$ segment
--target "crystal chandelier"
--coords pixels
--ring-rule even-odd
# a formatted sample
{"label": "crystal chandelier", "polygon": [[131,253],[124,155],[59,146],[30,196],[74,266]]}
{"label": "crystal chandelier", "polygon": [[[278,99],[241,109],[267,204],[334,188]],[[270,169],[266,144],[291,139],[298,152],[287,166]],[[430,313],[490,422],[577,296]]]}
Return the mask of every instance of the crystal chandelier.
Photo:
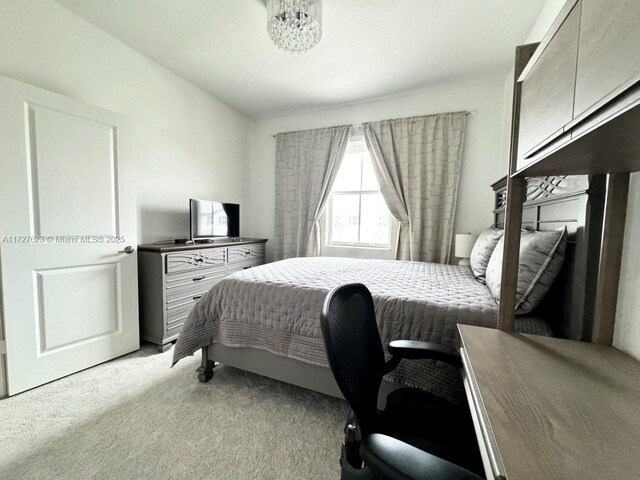
{"label": "crystal chandelier", "polygon": [[267,0],[268,26],[269,35],[276,46],[285,51],[298,53],[308,51],[320,41],[322,33],[322,9],[321,0]]}

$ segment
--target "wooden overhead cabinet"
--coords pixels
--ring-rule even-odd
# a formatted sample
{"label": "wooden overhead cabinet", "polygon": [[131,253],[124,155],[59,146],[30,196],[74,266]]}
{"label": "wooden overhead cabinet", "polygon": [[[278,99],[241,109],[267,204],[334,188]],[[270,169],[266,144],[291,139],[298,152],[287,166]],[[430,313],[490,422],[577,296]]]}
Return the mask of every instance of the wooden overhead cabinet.
{"label": "wooden overhead cabinet", "polygon": [[[640,423],[636,422],[638,406],[630,407],[638,398],[637,381],[640,364],[619,352],[613,346],[630,174],[640,171],[640,0],[568,0],[542,43],[516,47],[514,92],[509,169],[503,203],[504,239],[498,330],[513,331],[519,264],[519,249],[523,224],[523,202],[527,190],[526,177],[591,174],[584,232],[588,247],[584,277],[596,280],[571,285],[581,301],[577,314],[583,317],[582,334],[592,343],[530,338],[519,334],[511,334],[465,326],[460,328],[465,386],[487,476],[496,480],[555,478],[635,478],[640,470]],[[513,381],[504,381],[507,369],[530,385],[548,385],[550,393],[537,398],[525,392],[521,406],[513,393],[523,391]],[[473,341],[487,334],[498,342],[488,347],[488,337],[479,342],[490,354],[486,358],[498,359],[495,366],[473,357]],[[559,207],[546,218],[538,210],[533,220],[552,224],[563,209]],[[539,432],[521,419],[533,419],[539,412],[543,421],[532,422],[545,427]],[[495,386],[481,383],[500,378],[507,387],[504,393],[496,390]],[[569,62],[574,59],[574,85],[570,86],[571,66],[553,62]],[[592,186],[606,185],[604,202]],[[552,410],[557,405],[563,406],[555,421]],[[578,411],[581,418],[562,423]],[[537,369],[530,375],[524,370],[533,364]],[[544,404],[560,392],[550,408]]]}
{"label": "wooden overhead cabinet", "polygon": [[[547,34],[531,56],[515,82],[510,158],[505,213],[504,258],[498,327],[509,331],[513,326],[515,290],[518,276],[518,256],[522,223],[524,180],[528,177],[586,174],[599,177],[601,183],[606,178],[606,198],[601,212],[595,216],[603,218],[601,231],[592,230],[589,235],[598,246],[596,285],[589,311],[593,311],[591,341],[605,345],[612,343],[622,251],[630,172],[640,172],[640,0],[568,0]],[[530,54],[531,45],[516,48],[516,72]],[[571,63],[574,63],[573,86]]]}
{"label": "wooden overhead cabinet", "polygon": [[574,118],[578,119],[590,113],[627,89],[640,80],[640,0],[582,0],[582,11],[581,16],[579,50],[575,91],[575,105]]}
{"label": "wooden overhead cabinet", "polygon": [[537,49],[519,79],[521,86],[517,160],[516,176],[536,176],[558,174],[602,174],[640,170],[640,142],[634,132],[640,131],[640,31],[640,0],[568,0],[558,18]]}
{"label": "wooden overhead cabinet", "polygon": [[529,162],[530,155],[547,143],[556,139],[563,134],[564,128],[573,118],[573,95],[576,78],[576,65],[578,50],[580,7],[579,2],[572,10],[558,30],[532,65],[522,86],[520,126],[520,137],[518,145],[518,169],[525,167]]}

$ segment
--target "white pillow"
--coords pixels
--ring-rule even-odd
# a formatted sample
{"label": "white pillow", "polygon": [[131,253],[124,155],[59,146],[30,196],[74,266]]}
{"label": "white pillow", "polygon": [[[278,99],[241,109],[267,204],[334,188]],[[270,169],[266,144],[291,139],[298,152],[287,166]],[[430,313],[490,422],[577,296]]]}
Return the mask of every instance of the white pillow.
{"label": "white pillow", "polygon": [[[567,238],[567,231],[565,227],[552,231],[522,231],[516,298],[516,314],[525,314],[530,312],[538,305],[553,283],[560,271],[564,260]],[[486,270],[486,283],[496,301],[499,301],[501,282],[501,275],[504,241],[504,237],[497,243]]]}

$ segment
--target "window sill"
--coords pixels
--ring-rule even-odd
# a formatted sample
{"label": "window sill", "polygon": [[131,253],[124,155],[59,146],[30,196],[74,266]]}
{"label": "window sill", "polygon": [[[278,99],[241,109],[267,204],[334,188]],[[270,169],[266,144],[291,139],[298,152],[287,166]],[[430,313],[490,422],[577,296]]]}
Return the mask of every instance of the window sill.
{"label": "window sill", "polygon": [[370,250],[387,251],[391,251],[391,246],[376,246],[353,244],[327,244],[323,247],[333,249],[355,249]]}

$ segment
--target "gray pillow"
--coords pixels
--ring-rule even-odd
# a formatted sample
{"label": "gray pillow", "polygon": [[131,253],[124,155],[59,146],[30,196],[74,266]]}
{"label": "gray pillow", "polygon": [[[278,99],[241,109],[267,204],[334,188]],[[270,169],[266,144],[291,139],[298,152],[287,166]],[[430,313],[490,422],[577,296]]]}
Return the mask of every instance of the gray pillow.
{"label": "gray pillow", "polygon": [[482,232],[476,241],[473,247],[470,258],[470,265],[475,277],[483,283],[485,283],[486,269],[492,254],[498,242],[503,235],[503,230],[491,226],[490,228]]}
{"label": "gray pillow", "polygon": [[[567,239],[567,232],[565,227],[557,230],[541,232],[529,231],[522,231],[516,298],[516,314],[525,314],[530,312],[537,306],[549,289],[559,273],[563,264]],[[496,301],[499,301],[501,282],[502,258],[503,254],[504,238],[501,238],[495,248],[486,270],[486,283]]]}

